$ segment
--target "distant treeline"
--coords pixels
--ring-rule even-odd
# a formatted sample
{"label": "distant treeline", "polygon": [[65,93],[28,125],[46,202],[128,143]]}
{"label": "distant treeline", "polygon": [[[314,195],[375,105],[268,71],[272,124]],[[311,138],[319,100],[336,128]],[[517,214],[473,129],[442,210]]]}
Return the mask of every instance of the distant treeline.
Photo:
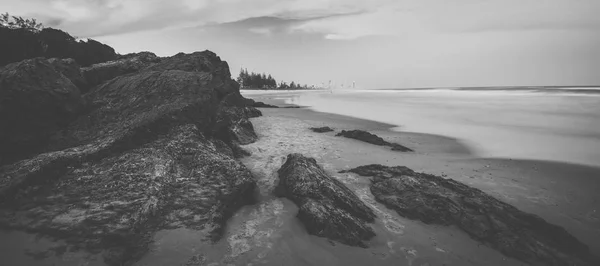
{"label": "distant treeline", "polygon": [[293,81],[289,83],[283,82],[278,83],[270,74],[250,72],[246,69],[241,69],[237,80],[244,89],[253,89],[276,90],[294,90],[311,89],[315,89],[314,86],[303,85],[297,84]]}
{"label": "distant treeline", "polygon": [[21,17],[11,16],[7,13],[0,15],[0,57],[0,66],[15,62],[37,57],[56,58],[72,58],[78,63],[83,66],[109,61],[117,59],[118,55],[112,47],[91,39],[84,41],[77,41],[76,38],[61,30],[50,28],[46,28],[34,19],[25,19]]}

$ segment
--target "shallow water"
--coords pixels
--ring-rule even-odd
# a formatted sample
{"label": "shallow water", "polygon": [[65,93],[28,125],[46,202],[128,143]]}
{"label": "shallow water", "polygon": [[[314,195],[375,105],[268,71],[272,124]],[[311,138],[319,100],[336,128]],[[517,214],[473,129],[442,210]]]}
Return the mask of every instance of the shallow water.
{"label": "shallow water", "polygon": [[[317,111],[334,113],[398,125],[395,130],[434,134],[452,137],[467,143],[479,156],[524,159],[546,160],[600,166],[600,92],[600,88],[587,88],[583,91],[567,88],[549,89],[504,88],[492,90],[478,89],[465,90],[445,89],[416,90],[306,91],[284,92],[274,97],[285,98],[287,103],[308,106]],[[244,91],[244,94],[260,93]]]}

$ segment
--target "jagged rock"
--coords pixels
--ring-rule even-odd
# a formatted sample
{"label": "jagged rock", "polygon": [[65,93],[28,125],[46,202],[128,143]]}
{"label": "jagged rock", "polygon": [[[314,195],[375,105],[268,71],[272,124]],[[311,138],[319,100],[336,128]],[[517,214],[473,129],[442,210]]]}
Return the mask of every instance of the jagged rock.
{"label": "jagged rock", "polygon": [[[233,132],[238,127],[254,132],[247,118],[260,115],[256,108],[225,103],[224,99],[240,98],[238,86],[223,69],[202,69],[198,71],[167,70],[145,71],[117,77],[97,87],[83,96],[88,105],[85,112],[55,133],[43,147],[44,153],[0,168],[0,228],[17,229],[54,236],[68,241],[69,245],[86,248],[103,254],[108,265],[129,265],[143,252],[156,230],[179,227],[208,230],[207,239],[215,241],[221,236],[225,222],[241,205],[252,203],[255,181],[248,170],[233,158],[243,152],[231,149],[238,143],[217,134],[222,131]],[[48,67],[20,79],[12,78],[24,84],[30,79],[36,89],[47,72],[60,77],[77,90],[69,80]],[[205,52],[188,56],[178,55],[178,62],[184,65],[193,63],[184,61],[202,58],[202,62],[224,66],[214,53]]]}
{"label": "jagged rock", "polygon": [[343,130],[335,136],[341,136],[345,137],[359,140],[376,145],[381,146],[387,146],[391,147],[395,151],[408,152],[413,150],[402,145],[395,143],[391,143],[386,141],[380,137],[374,134],[361,130],[351,130],[347,131]]}
{"label": "jagged rock", "polygon": [[327,126],[323,127],[312,127],[310,128],[313,132],[320,133],[330,132],[335,131],[333,129]]}
{"label": "jagged rock", "polygon": [[149,52],[143,52],[141,53],[125,55],[117,60],[96,64],[90,66],[82,69],[83,76],[92,87],[119,76],[137,72],[161,61],[161,59],[154,54]]}
{"label": "jagged rock", "polygon": [[8,65],[0,69],[0,165],[22,158],[39,150],[48,140],[51,134],[67,124],[79,114],[84,106],[84,102],[77,87],[66,77],[56,70],[48,60],[41,58],[35,58]]}
{"label": "jagged rock", "polygon": [[[249,171],[232,157],[232,151],[223,142],[207,139],[192,123],[175,127],[154,141],[122,153],[114,153],[102,159],[80,164],[76,163],[86,154],[94,151],[85,150],[44,154],[45,160],[62,161],[45,170],[37,169],[44,179],[53,178],[55,182],[46,185],[32,183],[23,194],[12,201],[11,208],[0,208],[0,227],[53,235],[68,239],[71,245],[96,251],[106,251],[105,260],[110,266],[133,260],[143,252],[152,233],[161,228],[175,228],[182,227],[199,230],[206,228],[211,230],[206,240],[215,240],[220,237],[227,219],[242,205],[252,203],[255,183]],[[37,168],[20,167],[21,172]],[[44,189],[45,193],[35,192]],[[33,198],[25,195],[38,195]]]}
{"label": "jagged rock", "polygon": [[373,177],[370,189],[376,200],[405,217],[418,220],[428,224],[453,225],[461,229],[474,239],[500,251],[504,254],[534,265],[599,265],[597,258],[593,258],[590,254],[587,246],[571,235],[563,228],[549,223],[536,215],[525,213],[510,205],[496,199],[475,188],[470,187],[459,182],[437,176],[421,173],[417,173],[406,167],[402,166],[391,167],[374,164],[358,167],[344,172],[352,172],[360,175]]}
{"label": "jagged rock", "polygon": [[287,156],[287,160],[278,171],[279,177],[279,182],[275,190],[276,195],[290,199],[299,207],[298,218],[303,223],[310,234],[328,238],[348,245],[366,247],[365,241],[375,236],[374,230],[367,224],[374,221],[375,213],[348,188],[338,180],[328,175],[317,163],[315,159],[306,157],[296,153]]}
{"label": "jagged rock", "polygon": [[78,87],[81,93],[84,93],[88,91],[89,87],[86,81],[81,72],[81,68],[79,64],[75,60],[70,58],[64,59],[55,58],[51,58],[47,60],[55,69],[69,79],[74,85]]}

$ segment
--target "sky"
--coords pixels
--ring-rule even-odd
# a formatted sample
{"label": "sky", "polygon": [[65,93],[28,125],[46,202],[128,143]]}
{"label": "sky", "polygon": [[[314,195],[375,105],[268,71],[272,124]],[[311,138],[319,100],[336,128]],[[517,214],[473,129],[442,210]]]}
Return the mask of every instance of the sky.
{"label": "sky", "polygon": [[272,74],[276,79],[311,84],[332,83],[347,86],[353,82],[360,88],[460,87],[473,86],[541,86],[600,85],[600,0],[283,0],[0,0],[0,13],[36,18],[47,26],[61,29],[81,38],[92,38],[110,45],[119,53],[150,51],[163,57],[183,52],[212,50],[229,63],[233,75],[237,76],[240,68]]}

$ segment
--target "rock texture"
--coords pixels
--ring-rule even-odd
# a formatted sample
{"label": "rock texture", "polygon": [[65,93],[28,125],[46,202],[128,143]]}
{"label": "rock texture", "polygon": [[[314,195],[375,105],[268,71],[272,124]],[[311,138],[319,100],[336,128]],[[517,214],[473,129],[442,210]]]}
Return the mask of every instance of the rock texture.
{"label": "rock texture", "polygon": [[359,140],[376,145],[383,146],[387,146],[391,147],[395,151],[408,152],[413,150],[402,145],[395,143],[391,143],[386,141],[380,137],[374,134],[361,130],[351,130],[347,131],[343,130],[335,136],[341,136],[345,137]]}
{"label": "rock texture", "polygon": [[328,175],[317,163],[315,159],[306,157],[300,154],[289,154],[286,161],[278,171],[279,177],[279,183],[275,191],[278,196],[285,197],[294,202],[300,208],[297,216],[307,229],[308,233],[344,243],[348,245],[366,247],[365,241],[375,236],[374,230],[367,224],[374,221],[375,213],[348,188],[338,180]]}
{"label": "rock texture", "polygon": [[139,53],[126,55],[116,60],[92,65],[82,69],[83,75],[90,86],[96,86],[104,82],[119,76],[137,72],[161,61],[161,58],[150,52],[143,52]]}
{"label": "rock texture", "polygon": [[8,65],[0,69],[0,165],[19,159],[38,151],[40,147],[46,144],[51,135],[74,119],[81,111],[84,106],[84,102],[78,89],[73,82],[54,67],[51,61],[41,58],[35,58]]}
{"label": "rock texture", "polygon": [[359,167],[346,171],[365,176],[372,176],[371,191],[377,201],[394,210],[400,215],[412,219],[416,219],[428,224],[455,225],[474,239],[502,252],[502,253],[533,265],[598,265],[598,259],[591,256],[586,245],[580,242],[561,227],[549,223],[536,215],[525,213],[510,205],[496,199],[479,190],[455,181],[432,175],[421,173],[417,173],[406,167],[401,166],[391,167],[373,164]]}
{"label": "rock texture", "polygon": [[310,128],[313,132],[320,133],[330,132],[335,131],[333,129],[327,126],[323,127],[312,127]]}
{"label": "rock texture", "polygon": [[54,69],[62,74],[70,80],[74,85],[78,87],[81,93],[88,92],[89,86],[86,81],[81,72],[81,68],[79,64],[75,60],[70,58],[64,59],[55,58],[51,58],[47,60],[54,68]]}
{"label": "rock texture", "polygon": [[[80,115],[53,133],[39,148],[45,152],[11,164],[0,166],[0,228],[22,230],[49,235],[65,240],[72,246],[102,253],[108,265],[131,265],[145,250],[154,233],[162,229],[182,227],[206,231],[207,240],[218,240],[228,219],[241,205],[253,203],[255,181],[248,170],[235,159],[236,153],[240,153],[238,143],[247,143],[254,139],[222,137],[220,132],[244,132],[243,136],[255,134],[247,118],[261,115],[257,109],[246,105],[236,83],[230,79],[227,63],[210,51],[176,56],[167,60],[169,65],[116,77],[98,86],[83,97],[89,105]],[[31,69],[29,63],[21,67],[12,66],[8,81],[18,84],[13,91],[29,93],[25,99],[35,99],[55,87],[45,88],[45,84],[61,84],[75,91],[76,86],[40,59],[40,67]],[[64,108],[71,102],[62,96],[48,101]],[[31,112],[40,106],[15,106],[10,106],[16,112]],[[38,121],[31,126],[40,126]],[[43,88],[43,93],[35,93]]]}

